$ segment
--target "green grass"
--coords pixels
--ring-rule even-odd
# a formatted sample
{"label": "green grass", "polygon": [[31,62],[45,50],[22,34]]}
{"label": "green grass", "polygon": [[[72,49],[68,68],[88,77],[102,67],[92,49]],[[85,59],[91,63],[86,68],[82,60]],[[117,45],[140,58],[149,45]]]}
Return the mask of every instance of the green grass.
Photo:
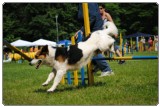
{"label": "green grass", "polygon": [[[42,87],[41,85],[46,79],[51,70],[51,68],[44,66],[37,70],[33,66],[29,66],[27,62],[20,64],[12,62],[13,63],[7,63],[3,64],[3,104],[6,105],[157,105],[158,103],[158,60],[129,60],[123,65],[118,65],[118,61],[110,61],[109,63],[111,67],[115,74],[114,76],[106,77],[98,77],[100,74],[100,72],[94,75],[95,83],[93,86],[80,86],[76,87],[72,85],[59,85],[54,93],[47,93],[46,91],[52,84],[46,87]],[[134,53],[134,55],[158,55],[158,52],[142,52],[140,53]]]}

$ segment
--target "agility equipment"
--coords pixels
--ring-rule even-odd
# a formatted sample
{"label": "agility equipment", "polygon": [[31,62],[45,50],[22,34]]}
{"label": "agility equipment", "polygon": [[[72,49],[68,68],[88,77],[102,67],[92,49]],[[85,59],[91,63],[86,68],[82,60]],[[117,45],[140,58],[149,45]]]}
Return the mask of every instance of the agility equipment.
{"label": "agility equipment", "polygon": [[146,60],[149,59],[147,60],[152,59],[158,59],[158,56],[128,56],[126,57],[117,57],[103,58],[94,58],[91,60]]}
{"label": "agility equipment", "polygon": [[7,41],[3,40],[3,42],[6,46],[12,50],[14,50],[14,52],[20,54],[22,57],[30,62],[32,59],[30,57],[23,53],[17,48],[13,46],[9,43]]}
{"label": "agility equipment", "polygon": [[[81,81],[81,85],[84,86],[85,84],[85,80],[87,80],[87,78],[85,78],[85,70],[83,66],[80,70],[80,74],[81,76],[79,79],[78,74],[78,70],[76,70],[73,72],[73,76],[72,77],[72,72],[68,71],[67,72],[66,79],[65,76],[62,78],[61,83],[61,84],[65,84],[65,80],[67,80],[68,85],[69,84],[73,84],[72,83],[76,86],[78,86],[79,82],[80,79]],[[83,41],[82,40],[82,36],[80,32],[78,32],[78,37],[77,42]],[[72,36],[71,41],[72,45],[75,45],[75,40],[74,36]],[[67,41],[65,44],[65,47],[69,46],[68,45]]]}
{"label": "agility equipment", "polygon": [[[88,7],[88,3],[82,3],[83,11],[84,22],[85,34],[86,38],[90,33],[90,28],[89,15]],[[92,65],[91,61],[90,61],[87,66],[88,80],[88,85],[93,85],[94,83],[94,78],[92,70]]]}

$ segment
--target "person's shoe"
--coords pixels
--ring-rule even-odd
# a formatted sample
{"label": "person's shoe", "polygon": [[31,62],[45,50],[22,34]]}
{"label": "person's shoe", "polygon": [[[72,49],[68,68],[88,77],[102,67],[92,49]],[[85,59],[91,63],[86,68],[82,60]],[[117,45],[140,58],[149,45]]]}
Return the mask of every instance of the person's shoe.
{"label": "person's shoe", "polygon": [[124,64],[125,62],[125,60],[121,61],[120,60],[118,64]]}
{"label": "person's shoe", "polygon": [[110,71],[106,71],[108,72],[102,72],[100,76],[99,77],[109,76],[114,75],[114,72]]}

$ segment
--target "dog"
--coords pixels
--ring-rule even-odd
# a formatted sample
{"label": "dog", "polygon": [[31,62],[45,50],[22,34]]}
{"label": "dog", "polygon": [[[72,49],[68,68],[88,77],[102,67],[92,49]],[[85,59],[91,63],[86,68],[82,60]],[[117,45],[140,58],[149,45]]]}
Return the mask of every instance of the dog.
{"label": "dog", "polygon": [[[115,40],[108,34],[113,33],[117,32],[115,31],[116,32],[110,31],[109,31],[112,27],[113,28],[112,24],[108,23],[110,24],[107,24],[108,28],[103,30],[99,30],[92,33],[91,34],[89,38],[86,41],[80,42],[79,43],[75,45],[71,45],[68,47],[54,47],[47,45],[43,47],[38,51],[37,52],[34,59],[30,62],[30,65],[38,65],[35,67],[39,68],[40,64],[44,64],[53,67],[52,71],[49,75],[47,80],[41,85],[46,86],[47,86],[52,79],[54,78],[54,81],[52,86],[46,91],[49,92],[54,92],[57,86],[60,82],[64,74],[65,75],[67,71],[68,70],[72,70],[79,69],[84,66],[88,64],[88,63],[92,58],[94,54],[95,51],[99,49],[101,52],[108,50],[114,52],[114,42]],[[116,31],[116,28],[115,29]]]}

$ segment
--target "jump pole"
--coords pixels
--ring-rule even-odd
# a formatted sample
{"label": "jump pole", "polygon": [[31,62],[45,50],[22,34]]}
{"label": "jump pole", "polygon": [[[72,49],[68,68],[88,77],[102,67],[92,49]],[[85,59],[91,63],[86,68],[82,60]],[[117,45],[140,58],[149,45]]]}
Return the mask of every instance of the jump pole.
{"label": "jump pole", "polygon": [[127,57],[120,57],[106,58],[94,58],[91,60],[147,60],[154,59],[158,59],[158,56],[129,56]]}
{"label": "jump pole", "polygon": [[[85,84],[85,70],[83,66],[80,70],[81,72],[81,83],[83,87]],[[82,40],[82,36],[81,32],[78,32],[78,38],[77,42],[81,42]]]}
{"label": "jump pole", "polygon": [[120,33],[120,47],[122,47],[123,40],[122,35],[122,33]]}
{"label": "jump pole", "polygon": [[[67,73],[67,81],[70,86],[71,82],[72,84],[71,73],[69,70]],[[68,45],[68,41],[65,42],[65,47],[69,46]]]}
{"label": "jump pole", "polygon": [[[78,86],[78,70],[75,70],[74,73],[74,85],[77,86]],[[75,45],[75,39],[73,35],[71,39],[71,44],[74,45]]]}
{"label": "jump pole", "polygon": [[12,50],[13,50],[17,53],[21,55],[23,58],[24,56],[24,59],[28,60],[30,62],[32,59],[30,57],[23,53],[17,48],[13,46],[9,43],[7,41],[3,40],[3,42],[6,46]]}
{"label": "jump pole", "polygon": [[[83,12],[84,22],[85,36],[87,37],[90,33],[90,28],[89,15],[88,7],[88,3],[82,3]],[[91,61],[90,61],[87,66],[88,80],[88,85],[93,85],[94,81],[94,76],[92,70],[92,66]]]}

